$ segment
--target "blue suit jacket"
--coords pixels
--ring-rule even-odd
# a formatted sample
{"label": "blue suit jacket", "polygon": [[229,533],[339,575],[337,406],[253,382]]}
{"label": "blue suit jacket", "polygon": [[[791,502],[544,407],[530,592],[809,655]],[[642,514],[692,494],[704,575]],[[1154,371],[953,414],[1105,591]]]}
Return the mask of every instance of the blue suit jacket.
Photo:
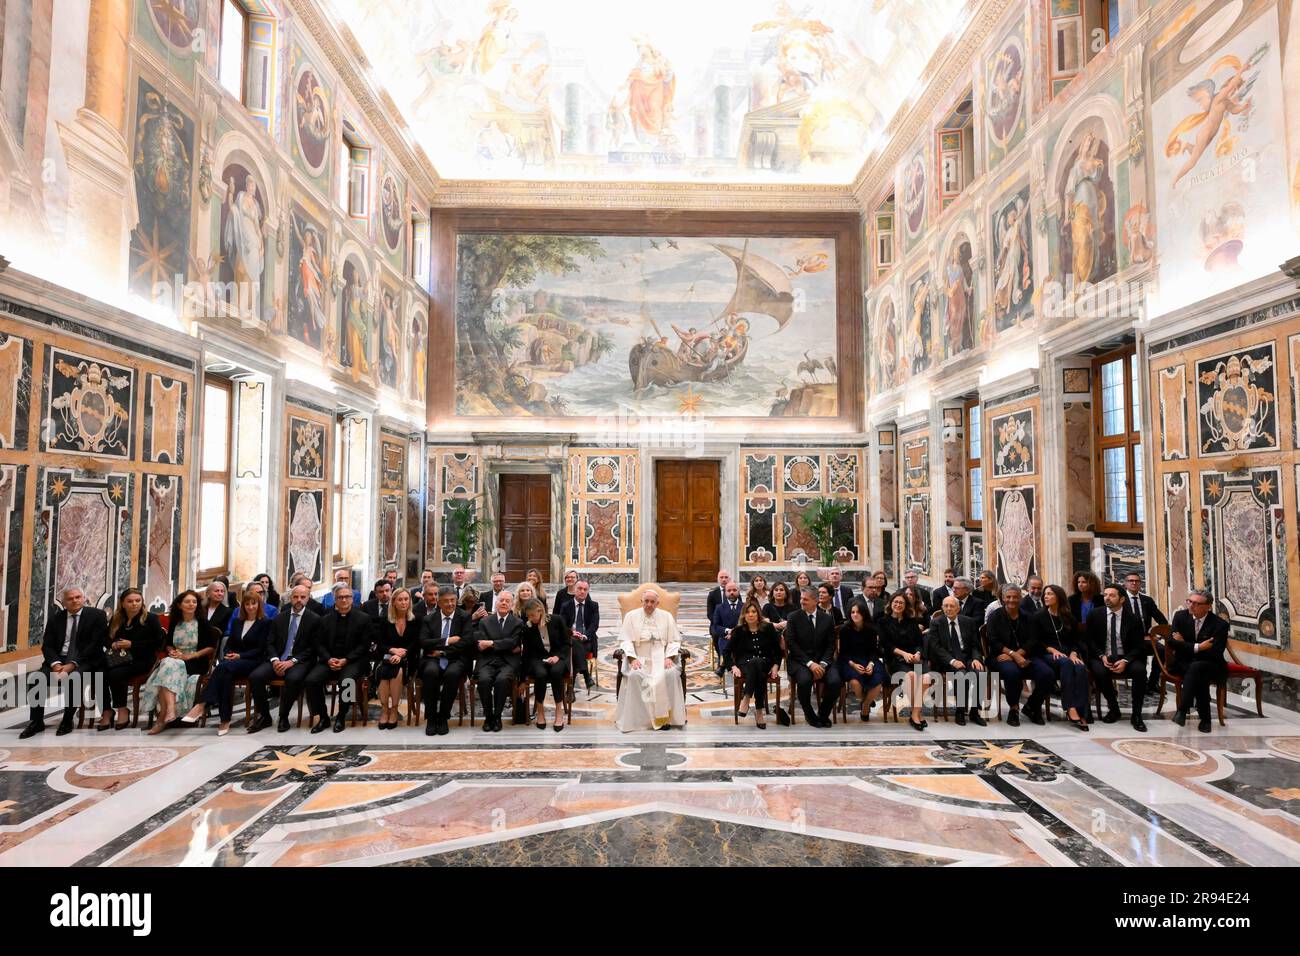
{"label": "blue suit jacket", "polygon": [[734,611],[725,598],[714,610],[710,625],[710,632],[720,652],[725,652],[729,646],[730,640],[726,635],[727,631],[735,627],[739,621],[740,612],[744,605],[742,601],[737,601]]}

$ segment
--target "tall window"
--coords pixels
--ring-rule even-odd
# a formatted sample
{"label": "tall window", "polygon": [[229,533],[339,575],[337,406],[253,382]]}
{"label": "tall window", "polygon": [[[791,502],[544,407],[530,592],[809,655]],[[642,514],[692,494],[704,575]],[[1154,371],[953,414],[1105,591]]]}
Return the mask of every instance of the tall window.
{"label": "tall window", "polygon": [[219,379],[206,379],[204,385],[200,487],[200,517],[198,530],[199,576],[206,579],[229,571],[228,542],[233,411],[231,382]]}
{"label": "tall window", "polygon": [[429,291],[430,248],[431,227],[428,219],[416,216],[412,221],[412,253],[411,276],[424,290]]}
{"label": "tall window", "polygon": [[983,508],[982,463],[982,416],[979,401],[975,399],[966,404],[967,429],[966,444],[966,524],[968,528],[977,529],[982,528]]}
{"label": "tall window", "polygon": [[1067,86],[1095,56],[1102,52],[1120,32],[1120,0],[1085,0],[1070,4],[1061,4],[1052,0],[1045,0],[1048,7],[1049,43],[1050,93],[1054,96]]}
{"label": "tall window", "polygon": [[974,160],[972,112],[972,94],[968,91],[936,132],[939,180],[940,209],[946,209],[974,179]]}
{"label": "tall window", "polygon": [[882,276],[893,266],[895,257],[895,205],[894,194],[891,192],[876,210],[875,217],[875,270],[877,276]]}
{"label": "tall window", "polygon": [[1098,531],[1141,531],[1144,518],[1144,504],[1141,491],[1143,477],[1142,462],[1141,413],[1136,348],[1130,346],[1095,358],[1093,370],[1096,446],[1100,466],[1097,470]]}
{"label": "tall window", "polygon": [[340,151],[340,169],[346,174],[340,176],[340,204],[352,218],[366,219],[369,213],[368,192],[370,173],[370,150],[350,122],[345,120],[343,126],[343,136]]}
{"label": "tall window", "polygon": [[331,477],[332,491],[331,530],[333,554],[333,559],[336,564],[341,563],[343,559],[342,509],[343,499],[342,489],[343,433],[341,421],[336,419],[334,427],[333,466]]}
{"label": "tall window", "polygon": [[222,0],[218,76],[220,84],[234,97],[243,103],[247,68],[248,38],[248,13],[236,0]]}

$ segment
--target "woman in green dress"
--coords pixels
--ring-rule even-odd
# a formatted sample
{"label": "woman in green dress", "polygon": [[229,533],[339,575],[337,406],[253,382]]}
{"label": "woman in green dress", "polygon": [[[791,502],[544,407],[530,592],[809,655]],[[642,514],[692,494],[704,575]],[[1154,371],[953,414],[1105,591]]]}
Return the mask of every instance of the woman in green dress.
{"label": "woman in green dress", "polygon": [[220,638],[216,629],[204,623],[198,615],[200,597],[194,590],[186,590],[177,596],[170,609],[167,639],[164,649],[166,656],[159,661],[142,689],[142,708],[146,714],[158,708],[155,721],[148,733],[160,734],[168,725],[193,706],[197,684],[201,675],[207,672]]}

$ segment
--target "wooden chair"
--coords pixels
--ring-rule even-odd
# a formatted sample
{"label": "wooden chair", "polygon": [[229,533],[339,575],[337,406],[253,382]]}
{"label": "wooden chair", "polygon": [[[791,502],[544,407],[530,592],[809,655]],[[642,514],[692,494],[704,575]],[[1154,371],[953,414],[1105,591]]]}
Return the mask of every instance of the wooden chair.
{"label": "wooden chair", "polygon": [[[785,655],[786,666],[789,688],[789,702],[788,713],[790,720],[790,726],[794,726],[796,719],[797,687],[795,681],[789,677],[788,662],[788,655]],[[820,708],[824,686],[824,681],[816,680],[813,684],[813,696]],[[839,642],[837,637],[832,653],[829,666],[835,667],[839,656]],[[832,722],[836,724],[841,702],[837,702],[837,706],[831,710]]]}
{"label": "wooden chair", "polygon": [[[417,672],[407,683],[408,705],[406,722],[408,726],[417,725],[421,722],[423,702],[423,687],[421,679]],[[458,726],[463,726],[467,711],[470,715],[471,725],[473,727],[473,716],[467,706],[467,692],[468,676],[462,676],[457,688],[458,710]]]}
{"label": "wooden chair", "polygon": [[[1173,684],[1175,691],[1175,709],[1181,709],[1181,700],[1183,677],[1171,672],[1168,667],[1168,639],[1172,633],[1171,625],[1153,625],[1148,635],[1153,653],[1161,671],[1158,700],[1155,713],[1157,717],[1161,714],[1166,696],[1166,684]],[[1227,679],[1232,676],[1230,670],[1226,678],[1216,682],[1216,697],[1217,713],[1220,726],[1226,726],[1226,709]],[[1262,703],[1259,710],[1262,717]]]}
{"label": "wooden chair", "polygon": [[[1227,678],[1253,681],[1255,688],[1254,696],[1257,709],[1257,715],[1263,718],[1262,696],[1263,672],[1257,669],[1241,663],[1229,641],[1226,648],[1230,659],[1227,665]],[[1219,712],[1222,714],[1222,705]]]}

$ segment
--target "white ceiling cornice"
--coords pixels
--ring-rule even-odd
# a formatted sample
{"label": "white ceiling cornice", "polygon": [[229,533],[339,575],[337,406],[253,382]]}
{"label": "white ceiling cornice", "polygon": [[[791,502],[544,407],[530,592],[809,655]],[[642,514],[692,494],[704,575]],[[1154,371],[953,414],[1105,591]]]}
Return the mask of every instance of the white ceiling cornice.
{"label": "white ceiling cornice", "polygon": [[434,195],[434,207],[568,208],[639,209],[652,208],[679,209],[859,212],[859,206],[846,185],[804,186],[785,184],[722,184],[635,182],[588,182],[444,180]]}
{"label": "white ceiling cornice", "polygon": [[1020,4],[1022,0],[968,0],[966,24],[959,38],[948,37],[932,57],[920,81],[925,86],[918,99],[900,108],[888,125],[882,138],[883,149],[866,160],[850,188],[855,199],[864,209],[882,192],[885,182],[892,180],[894,169],[923,130],[931,124],[934,115],[945,103],[959,77],[969,76],[972,64],[1009,7]]}

